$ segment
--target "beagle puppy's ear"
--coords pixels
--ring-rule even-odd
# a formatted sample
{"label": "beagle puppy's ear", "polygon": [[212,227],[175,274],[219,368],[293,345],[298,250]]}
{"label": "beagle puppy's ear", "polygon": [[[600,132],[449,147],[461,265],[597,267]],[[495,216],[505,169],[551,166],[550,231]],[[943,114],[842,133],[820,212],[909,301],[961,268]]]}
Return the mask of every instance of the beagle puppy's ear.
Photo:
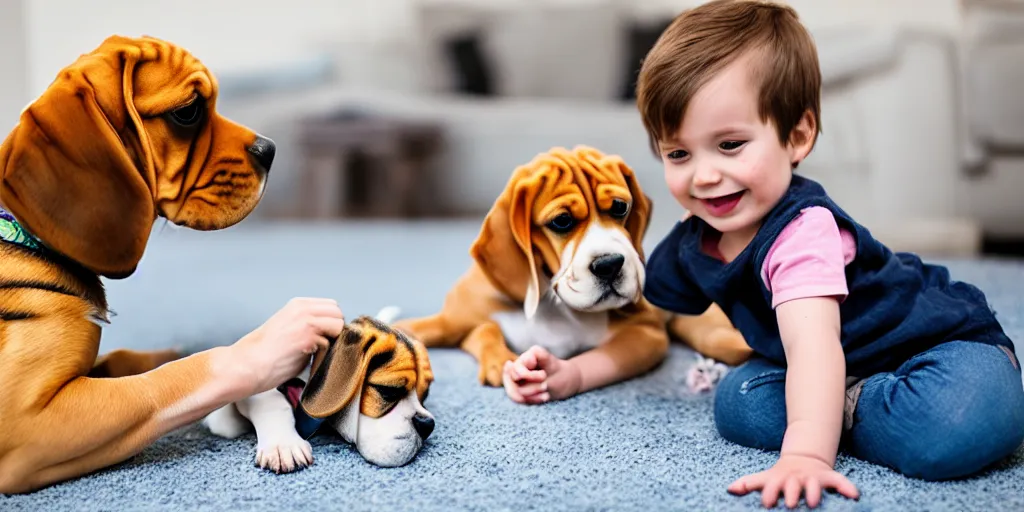
{"label": "beagle puppy's ear", "polygon": [[529,319],[536,312],[540,297],[540,285],[533,247],[532,211],[537,195],[541,189],[543,178],[541,174],[530,175],[531,170],[524,165],[514,172],[502,194],[492,207],[485,219],[479,235],[470,248],[470,253],[493,286],[508,296],[524,303],[524,312]]}
{"label": "beagle puppy's ear", "polygon": [[430,387],[434,380],[434,377],[430,363],[428,352],[424,344],[417,340],[409,338],[413,347],[416,359],[417,369],[417,373],[416,392],[421,404],[425,401],[428,395]]}
{"label": "beagle puppy's ear", "polygon": [[620,159],[617,165],[625,180],[632,198],[632,206],[625,222],[625,226],[630,235],[634,247],[642,262],[646,260],[642,244],[653,210],[653,205],[651,200],[643,191],[632,169]]}
{"label": "beagle puppy's ear", "polygon": [[[101,275],[113,278],[124,278],[133,272],[142,256],[156,213],[150,188],[154,179],[149,164],[149,143],[132,98],[135,66],[141,60],[152,57],[143,54],[143,49],[122,38],[111,37],[92,53],[81,56],[76,62],[65,68],[45,92],[22,113],[19,124],[7,137],[0,148],[0,200],[29,231],[44,241],[46,245]],[[134,142],[131,151],[125,144],[126,139]]]}
{"label": "beagle puppy's ear", "polygon": [[311,417],[321,419],[326,418],[339,412],[352,402],[360,393],[369,367],[375,356],[387,357],[393,346],[374,336],[364,336],[364,332],[357,327],[347,326],[340,336],[329,345],[328,349],[317,352],[311,365],[309,382],[304,389],[300,401],[300,406]]}

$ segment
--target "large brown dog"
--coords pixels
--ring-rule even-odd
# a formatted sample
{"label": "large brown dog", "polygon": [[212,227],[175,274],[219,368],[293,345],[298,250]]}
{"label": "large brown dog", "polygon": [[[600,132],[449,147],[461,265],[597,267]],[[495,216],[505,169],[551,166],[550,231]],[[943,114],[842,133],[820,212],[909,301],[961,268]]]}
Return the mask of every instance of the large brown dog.
{"label": "large brown dog", "polygon": [[192,403],[212,378],[209,351],[181,359],[171,351],[142,353],[119,349],[97,360],[101,328],[108,311],[100,276],[123,278],[133,273],[143,254],[156,216],[193,229],[210,230],[231,226],[246,217],[260,200],[275,150],[273,142],[216,114],[217,81],[199,61],[178,46],[148,37],[133,39],[114,36],[61,71],[49,88],[22,113],[20,122],[0,146],[0,204],[14,216],[19,235],[0,243],[0,434],[0,492],[25,492],[102,468],[133,456],[163,434],[199,418]]}
{"label": "large brown dog", "polygon": [[481,384],[501,386],[503,364],[535,344],[564,359],[590,349],[602,351],[617,363],[620,379],[644,373],[662,361],[669,343],[669,332],[706,356],[733,365],[748,357],[751,350],[716,305],[700,316],[672,315],[653,306],[643,298],[644,256],[642,244],[652,208],[630,168],[619,158],[581,145],[570,151],[557,147],[514,170],[505,189],[486,216],[479,236],[469,249],[474,262],[448,293],[440,312],[429,317],[400,320],[394,326],[421,340],[428,347],[460,347],[477,359]]}

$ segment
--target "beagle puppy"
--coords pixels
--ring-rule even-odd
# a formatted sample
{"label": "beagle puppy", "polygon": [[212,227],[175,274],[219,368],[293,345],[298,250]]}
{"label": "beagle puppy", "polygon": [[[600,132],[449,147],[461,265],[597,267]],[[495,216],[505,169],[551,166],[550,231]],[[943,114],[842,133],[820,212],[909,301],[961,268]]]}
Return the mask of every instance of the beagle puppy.
{"label": "beagle puppy", "polygon": [[97,470],[129,458],[181,423],[179,402],[193,396],[212,380],[208,356],[180,359],[174,351],[139,352],[121,349],[97,358],[102,326],[109,311],[100,277],[119,279],[132,275],[141,259],[155,219],[159,216],[174,224],[201,230],[223,229],[244,219],[260,201],[275,152],[274,142],[216,113],[218,83],[205,66],[184,49],[159,39],[112,36],[62,70],[44,92],[21,113],[20,121],[0,145],[0,372],[0,493],[26,492]]}
{"label": "beagle puppy", "polygon": [[203,420],[213,434],[231,439],[255,430],[257,439],[256,465],[278,473],[295,471],[313,463],[311,445],[306,441],[323,425],[335,431],[347,442],[353,444],[364,459],[378,466],[393,467],[404,465],[414,458],[435,427],[435,418],[424,406],[433,378],[427,351],[423,345],[388,326],[395,310],[388,308],[373,318],[363,316],[350,323],[326,351],[317,351],[310,365],[299,377],[277,389],[264,392],[214,411]]}
{"label": "beagle puppy", "polygon": [[642,295],[645,274],[643,242],[652,207],[630,168],[618,157],[582,145],[570,150],[555,147],[514,170],[504,190],[486,216],[478,237],[469,249],[474,262],[449,291],[440,312],[427,317],[399,320],[394,326],[431,347],[460,347],[478,360],[480,383],[501,387],[503,365],[536,344],[563,360],[589,350],[601,350],[617,363],[619,379],[636,376],[660,364],[667,352],[670,332],[705,355],[720,360],[738,360],[749,348],[721,310],[714,306],[702,315],[691,317],[670,314],[649,304]]}

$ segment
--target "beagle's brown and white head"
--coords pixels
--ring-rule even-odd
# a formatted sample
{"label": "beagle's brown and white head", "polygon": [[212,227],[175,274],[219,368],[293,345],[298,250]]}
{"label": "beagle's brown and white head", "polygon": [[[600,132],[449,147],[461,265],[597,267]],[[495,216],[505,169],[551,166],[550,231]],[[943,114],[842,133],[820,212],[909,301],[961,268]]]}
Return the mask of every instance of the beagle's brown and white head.
{"label": "beagle's brown and white head", "polygon": [[275,152],[274,142],[216,113],[218,83],[208,69],[189,52],[171,43],[150,37],[133,38],[113,36],[62,70],[41,96],[24,109],[19,122],[0,147],[0,202],[34,235],[50,248],[100,275],[120,279],[133,273],[143,254],[155,217],[162,216],[175,224],[201,230],[221,229],[238,223],[253,210],[261,198]]}
{"label": "beagle's brown and white head", "polygon": [[427,351],[422,343],[412,339],[374,318],[363,316],[350,323],[336,341],[325,351],[318,352],[312,362],[309,381],[299,403],[304,413],[314,418],[325,418],[343,439],[355,445],[359,453],[368,461],[378,466],[391,467],[404,465],[414,458],[435,427],[434,416],[423,406],[434,378]]}
{"label": "beagle's brown and white head", "polygon": [[645,273],[642,241],[650,217],[651,203],[642,191],[631,169],[617,156],[604,154],[590,147],[578,146],[570,150],[555,148],[536,156],[532,161],[515,169],[505,189],[490,211],[470,252],[493,285],[509,297],[522,302],[527,318],[535,313],[541,298],[549,293],[574,310],[586,312],[606,311],[623,307],[641,300]]}

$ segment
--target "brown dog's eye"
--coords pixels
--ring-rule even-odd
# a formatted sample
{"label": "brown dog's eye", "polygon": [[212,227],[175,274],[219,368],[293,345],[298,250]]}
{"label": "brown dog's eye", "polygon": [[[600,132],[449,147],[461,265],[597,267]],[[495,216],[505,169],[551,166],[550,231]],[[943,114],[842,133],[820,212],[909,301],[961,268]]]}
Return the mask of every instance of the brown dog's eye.
{"label": "brown dog's eye", "polygon": [[569,213],[561,213],[546,224],[548,228],[557,233],[567,233],[576,225],[576,221]]}
{"label": "brown dog's eye", "polygon": [[377,385],[371,385],[378,393],[385,402],[395,402],[401,400],[405,395],[407,391],[404,387]]}
{"label": "brown dog's eye", "polygon": [[629,205],[626,201],[619,199],[614,199],[611,206],[609,210],[609,214],[614,217],[619,218],[623,218],[628,214],[629,210]]}
{"label": "brown dog's eye", "polygon": [[183,127],[191,127],[196,125],[203,119],[204,105],[202,99],[197,99],[187,105],[174,110],[169,113],[171,120],[176,124]]}

